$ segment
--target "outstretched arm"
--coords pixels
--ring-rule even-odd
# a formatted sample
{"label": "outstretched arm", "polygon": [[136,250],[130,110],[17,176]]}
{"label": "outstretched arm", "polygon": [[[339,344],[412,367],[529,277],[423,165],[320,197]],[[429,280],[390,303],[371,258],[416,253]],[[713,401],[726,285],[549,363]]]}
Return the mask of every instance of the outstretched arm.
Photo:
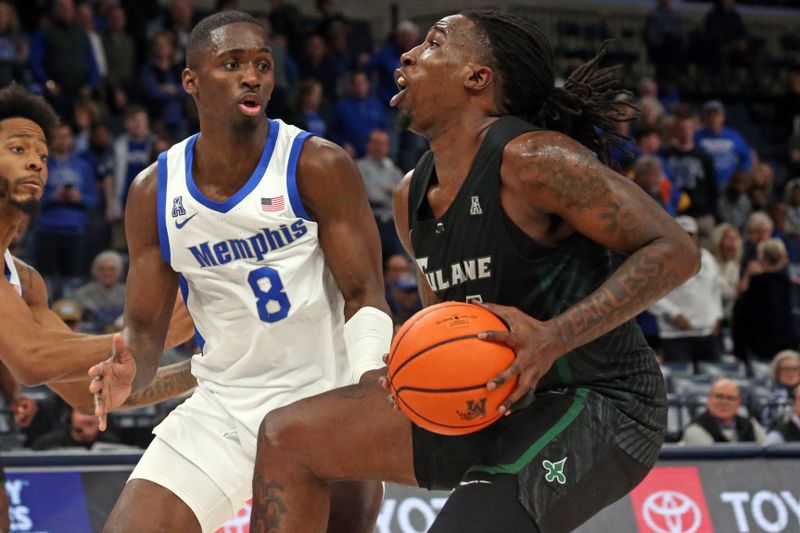
{"label": "outstretched arm", "polygon": [[357,381],[364,372],[383,366],[382,357],[388,350],[392,332],[392,323],[384,293],[380,243],[376,225],[368,204],[359,172],[353,161],[341,148],[326,140],[312,137],[305,142],[298,163],[298,188],[305,209],[318,224],[320,243],[327,263],[345,299],[345,342],[353,374],[350,379]]}
{"label": "outstretched arm", "polygon": [[519,137],[506,146],[501,172],[503,186],[502,199],[504,207],[519,215],[526,209],[558,216],[578,232],[609,249],[627,256],[623,264],[594,292],[548,322],[539,322],[516,309],[494,305],[486,306],[501,315],[511,326],[511,333],[490,332],[483,337],[492,340],[501,340],[516,350],[517,357],[511,367],[489,383],[493,387],[520,373],[520,384],[505,404],[506,408],[529,390],[560,356],[610,331],[633,317],[686,280],[699,269],[699,252],[688,236],[667,213],[634,184],[599,162],[589,150],[571,139],[553,132],[536,132]]}
{"label": "outstretched arm", "polygon": [[[31,336],[47,335],[51,332],[61,332],[80,338],[92,346],[99,341],[96,356],[105,360],[111,352],[112,335],[94,336],[77,335],[54,313],[48,307],[46,287],[41,276],[36,270],[17,259],[16,266],[22,278],[25,302],[30,312],[32,320],[26,330]],[[195,380],[191,374],[188,361],[159,369],[152,386],[133,396],[124,404],[130,408],[154,404],[189,390],[195,386]],[[74,408],[85,413],[92,413],[94,409],[93,398],[88,389],[88,380],[85,367],[71,381],[51,382],[47,385]],[[176,300],[170,327],[170,341],[179,344],[191,337],[193,332],[193,325],[181,300]],[[51,354],[53,358],[70,361],[74,358],[74,354],[63,349],[59,353]]]}

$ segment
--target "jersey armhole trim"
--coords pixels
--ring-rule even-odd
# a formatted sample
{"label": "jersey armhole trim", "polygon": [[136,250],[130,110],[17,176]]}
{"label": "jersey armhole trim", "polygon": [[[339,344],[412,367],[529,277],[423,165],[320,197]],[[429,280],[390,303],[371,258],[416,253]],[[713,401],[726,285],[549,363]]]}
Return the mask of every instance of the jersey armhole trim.
{"label": "jersey armhole trim", "polygon": [[313,135],[308,132],[302,132],[295,137],[292,143],[286,174],[287,178],[287,190],[290,202],[295,215],[308,221],[313,221],[303,207],[296,181],[296,170],[299,157],[302,147],[306,139]]}
{"label": "jersey armhole trim", "polygon": [[[191,317],[188,304],[189,290],[188,283],[183,275],[179,273],[178,276],[179,287],[183,298],[184,304],[186,307]],[[195,322],[195,336],[194,336],[196,345],[200,348],[202,354],[204,349],[205,341],[203,337],[200,333]]]}
{"label": "jersey armhole trim", "polygon": [[164,262],[171,266],[171,256],[168,233],[166,225],[166,213],[167,167],[167,162],[168,152],[163,152],[158,156],[157,167],[157,221],[159,240],[159,244],[162,258]]}

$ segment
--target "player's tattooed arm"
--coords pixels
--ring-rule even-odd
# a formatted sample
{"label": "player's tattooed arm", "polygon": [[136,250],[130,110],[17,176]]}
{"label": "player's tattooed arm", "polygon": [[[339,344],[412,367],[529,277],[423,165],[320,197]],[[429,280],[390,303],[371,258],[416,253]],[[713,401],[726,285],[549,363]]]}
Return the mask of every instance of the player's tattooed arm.
{"label": "player's tattooed arm", "polygon": [[559,216],[574,229],[598,243],[628,257],[621,266],[593,293],[554,319],[564,353],[596,338],[635,316],[694,274],[699,269],[699,251],[690,238],[658,204],[633,182],[619,175],[598,161],[592,152],[568,137],[552,132],[529,134],[521,143],[513,143],[511,157],[505,157],[502,172],[506,184],[506,175],[520,176],[510,184],[535,210]]}
{"label": "player's tattooed arm", "polygon": [[281,520],[283,516],[287,511],[287,507],[282,498],[284,488],[280,483],[261,477],[257,472],[253,479],[253,487],[252,524],[256,531],[264,532],[279,531]]}
{"label": "player's tattooed arm", "polygon": [[196,387],[197,381],[191,373],[191,360],[164,366],[159,368],[153,381],[147,388],[133,393],[120,408],[127,409],[142,407],[156,404],[189,391]]}

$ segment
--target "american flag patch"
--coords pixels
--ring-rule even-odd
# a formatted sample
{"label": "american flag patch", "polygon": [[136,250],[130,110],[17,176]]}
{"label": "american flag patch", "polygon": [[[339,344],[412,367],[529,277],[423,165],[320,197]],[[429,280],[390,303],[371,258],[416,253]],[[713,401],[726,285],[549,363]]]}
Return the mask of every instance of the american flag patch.
{"label": "american flag patch", "polygon": [[277,197],[267,198],[261,197],[261,210],[264,212],[272,212],[281,211],[285,208],[284,201],[284,196],[282,195]]}

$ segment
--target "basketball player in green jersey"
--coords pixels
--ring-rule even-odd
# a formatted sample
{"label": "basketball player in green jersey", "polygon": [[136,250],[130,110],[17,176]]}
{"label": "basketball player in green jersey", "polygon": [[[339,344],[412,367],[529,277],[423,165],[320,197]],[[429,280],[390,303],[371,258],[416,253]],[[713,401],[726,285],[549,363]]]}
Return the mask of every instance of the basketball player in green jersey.
{"label": "basketball player in green jersey", "polygon": [[[429,137],[431,149],[396,191],[394,206],[398,232],[420,269],[420,289],[425,301],[478,299],[507,322],[511,332],[484,332],[480,338],[509,345],[517,354],[513,364],[486,385],[490,390],[517,374],[520,383],[499,410],[508,415],[483,431],[460,437],[437,436],[415,426],[388,405],[384,388],[366,384],[332,391],[271,412],[262,423],[255,474],[251,531],[320,531],[327,518],[329,481],[341,479],[381,479],[430,488],[455,488],[430,532],[538,531],[570,531],[631,490],[655,464],[665,431],[666,409],[663,382],[655,357],[631,318],[695,273],[699,265],[697,248],[666,212],[629,181],[604,165],[615,122],[630,116],[630,110],[616,100],[613,69],[600,68],[601,54],[575,71],[563,87],[554,87],[553,51],[543,34],[527,20],[496,11],[469,11],[437,21],[422,44],[404,54],[396,76],[400,92],[392,100],[411,130]],[[488,277],[470,276],[464,264],[481,258],[487,266]],[[614,273],[609,266],[609,249],[627,257]]]}

